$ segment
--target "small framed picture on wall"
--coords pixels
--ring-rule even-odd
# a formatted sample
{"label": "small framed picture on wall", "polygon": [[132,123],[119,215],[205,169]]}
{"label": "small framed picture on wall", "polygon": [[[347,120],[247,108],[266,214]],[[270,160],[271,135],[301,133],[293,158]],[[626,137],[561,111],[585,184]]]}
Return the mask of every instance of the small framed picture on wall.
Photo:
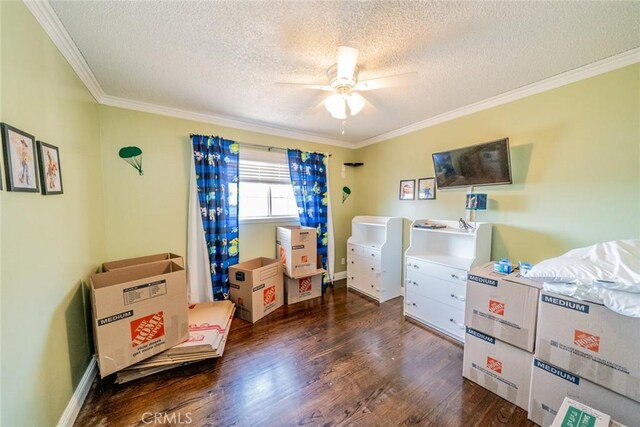
{"label": "small framed picture on wall", "polygon": [[9,191],[32,192],[39,193],[37,177],[36,162],[35,137],[5,123],[1,123],[1,127],[7,189]]}
{"label": "small framed picture on wall", "polygon": [[415,200],[415,178],[410,180],[400,180],[400,185],[399,200]]}
{"label": "small framed picture on wall", "polygon": [[418,200],[432,200],[436,198],[436,192],[435,177],[429,177],[427,178],[422,178],[418,180]]}
{"label": "small framed picture on wall", "polygon": [[46,195],[63,194],[59,152],[58,147],[37,140],[38,158],[40,169],[40,178],[42,189],[42,194]]}

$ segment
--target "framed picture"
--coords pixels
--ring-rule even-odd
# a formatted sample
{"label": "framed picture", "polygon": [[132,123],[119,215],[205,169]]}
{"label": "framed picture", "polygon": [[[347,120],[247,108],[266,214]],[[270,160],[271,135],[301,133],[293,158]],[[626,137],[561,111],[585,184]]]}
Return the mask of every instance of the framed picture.
{"label": "framed picture", "polygon": [[42,194],[47,195],[62,194],[63,192],[61,173],[59,152],[58,147],[45,143],[41,141],[37,141],[37,146],[38,160],[40,168],[40,181],[42,188]]}
{"label": "framed picture", "polygon": [[422,178],[418,180],[418,200],[432,200],[436,198],[436,192],[435,177],[429,177],[427,178]]}
{"label": "framed picture", "polygon": [[415,180],[413,179],[411,180],[400,180],[400,185],[399,200],[415,200]]}
{"label": "framed picture", "polygon": [[29,134],[13,127],[5,123],[2,123],[2,137],[7,188],[8,191],[39,192],[38,179],[37,181],[35,138]]}

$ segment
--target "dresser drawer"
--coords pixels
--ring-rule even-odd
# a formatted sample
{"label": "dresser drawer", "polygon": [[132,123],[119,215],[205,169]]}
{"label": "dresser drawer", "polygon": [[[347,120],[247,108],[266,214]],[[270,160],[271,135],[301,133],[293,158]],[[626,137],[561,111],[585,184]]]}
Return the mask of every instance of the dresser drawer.
{"label": "dresser drawer", "polygon": [[354,255],[349,258],[347,265],[347,269],[349,270],[372,274],[378,274],[382,273],[380,260],[366,258],[362,256],[356,256]]}
{"label": "dresser drawer", "polygon": [[350,287],[360,291],[378,300],[381,291],[380,286],[380,282],[378,278],[365,274],[358,272],[354,273],[356,274],[347,277],[347,285]]}
{"label": "dresser drawer", "polygon": [[347,243],[347,257],[349,257],[352,255],[362,255],[362,246],[349,243]]}
{"label": "dresser drawer", "polygon": [[407,272],[406,285],[407,293],[413,293],[430,298],[460,310],[465,311],[466,289],[466,285],[454,283],[446,281],[411,271]]}
{"label": "dresser drawer", "polygon": [[347,270],[350,271],[358,271],[364,269],[365,267],[362,257],[355,255],[350,254],[348,255],[347,264]]}
{"label": "dresser drawer", "polygon": [[362,247],[362,256],[368,259],[376,260],[377,263],[379,263],[381,259],[381,252],[379,249],[368,247],[364,246],[366,247]]}
{"label": "dresser drawer", "polygon": [[362,270],[367,272],[371,274],[378,274],[382,272],[381,263],[380,258],[371,258],[364,256],[362,258],[362,263],[363,267]]}
{"label": "dresser drawer", "polygon": [[411,292],[407,292],[405,300],[405,313],[461,340],[464,340],[464,311],[455,309],[450,306],[420,295]]}
{"label": "dresser drawer", "polygon": [[407,272],[411,271],[415,271],[425,275],[442,279],[454,283],[459,283],[463,284],[466,283],[467,277],[467,272],[463,270],[414,258],[408,256],[407,261]]}

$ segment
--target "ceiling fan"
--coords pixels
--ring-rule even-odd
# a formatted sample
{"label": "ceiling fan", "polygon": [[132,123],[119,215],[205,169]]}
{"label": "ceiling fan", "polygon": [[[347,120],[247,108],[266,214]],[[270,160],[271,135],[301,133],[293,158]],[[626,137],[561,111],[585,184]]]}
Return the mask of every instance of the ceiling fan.
{"label": "ceiling fan", "polygon": [[333,92],[324,101],[325,107],[332,117],[343,120],[347,118],[347,110],[352,117],[359,113],[365,106],[366,100],[359,92],[392,87],[412,83],[417,76],[417,72],[405,73],[362,81],[358,80],[359,68],[357,64],[358,50],[347,46],[340,46],[338,49],[337,62],[327,69],[329,85],[286,83],[275,83],[279,85],[288,85]]}

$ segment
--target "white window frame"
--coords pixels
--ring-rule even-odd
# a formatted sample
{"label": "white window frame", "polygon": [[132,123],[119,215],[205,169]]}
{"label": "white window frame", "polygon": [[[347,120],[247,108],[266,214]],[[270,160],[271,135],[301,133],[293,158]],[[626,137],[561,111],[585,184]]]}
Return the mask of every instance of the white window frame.
{"label": "white window frame", "polygon": [[[245,160],[279,163],[287,164],[288,162],[286,152],[279,151],[271,151],[247,148],[241,148],[239,153],[240,161]],[[261,217],[239,218],[239,224],[245,224],[268,223],[293,224],[300,224],[299,216],[295,215],[283,215],[281,216],[267,216]],[[271,190],[269,187],[268,194],[268,211],[271,212]],[[238,191],[240,191],[241,180],[238,184]]]}

